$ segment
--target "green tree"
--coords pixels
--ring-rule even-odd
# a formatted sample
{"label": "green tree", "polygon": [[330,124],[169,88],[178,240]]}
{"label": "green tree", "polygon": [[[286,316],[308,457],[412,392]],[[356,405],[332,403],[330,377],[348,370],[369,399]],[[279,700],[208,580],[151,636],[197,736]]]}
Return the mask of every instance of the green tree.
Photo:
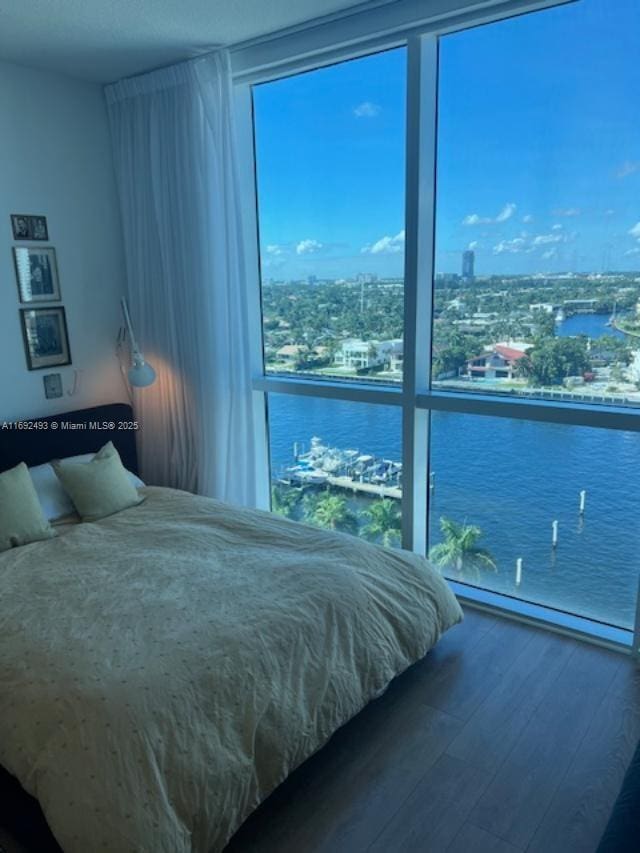
{"label": "green tree", "polygon": [[326,529],[353,533],[357,531],[357,519],[354,513],[349,509],[346,499],[342,496],[333,494],[328,490],[320,496],[305,496],[304,503],[305,519],[316,526]]}
{"label": "green tree", "polygon": [[534,346],[518,363],[518,373],[526,377],[536,385],[550,385],[561,384],[566,377],[573,375],[580,375],[591,367],[587,349],[586,338],[549,338],[539,339]]}
{"label": "green tree", "polygon": [[592,343],[592,348],[598,351],[611,354],[616,360],[624,365],[628,365],[633,358],[632,349],[626,339],[618,338],[612,335],[607,334],[602,336]]}
{"label": "green tree", "polygon": [[271,510],[276,514],[286,517],[291,517],[300,500],[301,494],[301,490],[293,487],[274,484],[271,488]]}
{"label": "green tree", "polygon": [[376,539],[381,536],[382,545],[389,547],[395,542],[399,541],[401,532],[401,513],[395,500],[387,498],[383,498],[375,501],[361,513],[369,521],[361,530],[362,535]]}
{"label": "green tree", "polygon": [[555,335],[555,319],[553,313],[549,313],[543,310],[538,309],[533,312],[533,318],[535,321],[535,330],[538,337],[543,338],[553,338]]}
{"label": "green tree", "polygon": [[440,324],[434,336],[434,349],[433,374],[436,378],[440,375],[456,371],[470,359],[482,351],[482,342],[476,337],[469,335],[465,335],[447,328]]}
{"label": "green tree", "polygon": [[610,381],[614,383],[620,383],[624,381],[624,376],[622,368],[619,364],[616,364],[611,367],[610,372]]}
{"label": "green tree", "polygon": [[429,558],[437,568],[446,569],[451,568],[458,572],[469,571],[476,575],[482,570],[498,571],[495,560],[489,551],[476,545],[483,533],[478,526],[457,523],[445,517],[440,517],[440,528],[445,540],[429,550]]}

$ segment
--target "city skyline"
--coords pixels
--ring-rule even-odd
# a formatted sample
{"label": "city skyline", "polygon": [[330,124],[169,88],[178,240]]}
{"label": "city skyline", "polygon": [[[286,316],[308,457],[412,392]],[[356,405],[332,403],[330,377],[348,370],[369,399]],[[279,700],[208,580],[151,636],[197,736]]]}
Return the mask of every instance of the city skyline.
{"label": "city skyline", "polygon": [[[628,272],[640,269],[640,110],[635,93],[640,89],[640,71],[633,60],[640,45],[640,15],[632,0],[618,0],[615,18],[605,0],[587,0],[446,36],[440,40],[440,86],[436,272],[459,273],[461,252],[474,251],[476,275],[619,271]],[[404,240],[405,49],[401,48],[255,87],[254,93],[262,265],[264,279],[349,278],[363,271],[386,277],[402,276]]]}

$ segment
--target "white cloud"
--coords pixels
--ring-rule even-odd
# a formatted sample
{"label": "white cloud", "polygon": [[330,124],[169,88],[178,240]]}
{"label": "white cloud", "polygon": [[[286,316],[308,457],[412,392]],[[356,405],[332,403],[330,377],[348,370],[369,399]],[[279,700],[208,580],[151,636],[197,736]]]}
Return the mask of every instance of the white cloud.
{"label": "white cloud", "polygon": [[480,247],[479,246],[479,242],[477,241],[471,241],[468,245],[468,250],[475,250]]}
{"label": "white cloud", "polygon": [[481,224],[501,223],[510,219],[514,214],[517,208],[516,203],[507,203],[497,215],[495,218],[489,217],[483,217],[476,213],[469,214],[463,218],[462,223],[464,225],[471,226]]}
{"label": "white cloud", "polygon": [[385,236],[381,238],[372,245],[366,245],[361,250],[362,253],[375,254],[389,254],[398,253],[404,251],[405,237],[404,229],[394,236]]}
{"label": "white cloud", "polygon": [[464,225],[470,225],[485,224],[491,222],[492,220],[488,218],[482,218],[476,213],[465,216],[461,223]]}
{"label": "white cloud", "polygon": [[522,222],[526,224],[533,222],[534,218],[531,214],[526,214],[526,215],[522,217]]}
{"label": "white cloud", "polygon": [[640,254],[640,247],[636,247],[625,252],[625,256],[632,256]]}
{"label": "white cloud", "polygon": [[615,211],[614,209],[608,209],[604,211],[604,215],[606,216],[610,216],[614,215]]}
{"label": "white cloud", "polygon": [[296,247],[296,252],[298,255],[313,254],[318,252],[323,249],[323,244],[317,240],[311,239],[304,239],[299,242]]}
{"label": "white cloud", "polygon": [[554,233],[550,234],[539,235],[534,238],[533,242],[533,246],[538,246],[557,243],[564,242],[566,241],[566,237],[563,234]]}
{"label": "white cloud", "polygon": [[377,116],[381,113],[382,109],[379,105],[369,101],[365,101],[354,108],[353,112],[356,117],[361,118],[372,118]]}
{"label": "white cloud", "polygon": [[520,253],[526,250],[527,242],[524,238],[519,237],[511,240],[504,240],[499,242],[493,249],[494,254],[512,253],[513,254]]}
{"label": "white cloud", "polygon": [[510,219],[514,214],[517,208],[516,203],[507,203],[496,217],[495,220],[496,223],[504,222]]}
{"label": "white cloud", "polygon": [[551,230],[554,231],[559,231],[563,229],[563,225],[559,224],[554,224]]}
{"label": "white cloud", "polygon": [[552,211],[553,215],[558,216],[568,217],[572,217],[579,216],[582,211],[578,208],[573,207],[569,208],[557,208]]}
{"label": "white cloud", "polygon": [[628,233],[632,236],[640,239],[640,220],[636,225],[631,228]]}
{"label": "white cloud", "polygon": [[279,256],[284,254],[284,247],[276,244],[267,245],[265,250],[268,255],[273,256]]}
{"label": "white cloud", "polygon": [[521,232],[520,236],[513,239],[500,241],[493,249],[494,254],[498,255],[508,253],[512,254],[523,253],[528,254],[544,250],[540,257],[547,259],[556,256],[558,245],[568,243],[577,238],[577,232],[567,233],[565,231],[556,229],[550,233],[531,236],[525,232]]}
{"label": "white cloud", "polygon": [[640,161],[634,161],[626,160],[617,170],[615,175],[619,178],[624,178],[639,171],[640,171]]}

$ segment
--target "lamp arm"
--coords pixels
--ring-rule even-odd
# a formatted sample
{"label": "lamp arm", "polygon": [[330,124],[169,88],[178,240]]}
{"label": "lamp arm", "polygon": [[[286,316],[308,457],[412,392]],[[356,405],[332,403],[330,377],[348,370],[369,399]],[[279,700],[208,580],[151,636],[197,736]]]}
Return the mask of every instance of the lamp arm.
{"label": "lamp arm", "polygon": [[134,334],[130,318],[127,302],[125,297],[121,297],[121,304],[124,317],[131,343],[132,355],[140,357],[140,352]]}

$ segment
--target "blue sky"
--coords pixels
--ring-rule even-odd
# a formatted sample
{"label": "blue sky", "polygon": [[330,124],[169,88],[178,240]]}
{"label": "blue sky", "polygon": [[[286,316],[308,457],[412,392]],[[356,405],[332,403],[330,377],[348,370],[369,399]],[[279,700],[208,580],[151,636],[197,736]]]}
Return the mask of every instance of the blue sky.
{"label": "blue sky", "polygon": [[[443,37],[440,44],[438,182],[436,271],[459,272],[461,251],[474,248],[478,274],[640,269],[640,6],[637,0],[580,0],[576,3]],[[404,176],[406,51],[398,49],[256,87],[254,91],[262,261],[264,278],[340,277],[368,271],[383,276],[403,274]]]}

